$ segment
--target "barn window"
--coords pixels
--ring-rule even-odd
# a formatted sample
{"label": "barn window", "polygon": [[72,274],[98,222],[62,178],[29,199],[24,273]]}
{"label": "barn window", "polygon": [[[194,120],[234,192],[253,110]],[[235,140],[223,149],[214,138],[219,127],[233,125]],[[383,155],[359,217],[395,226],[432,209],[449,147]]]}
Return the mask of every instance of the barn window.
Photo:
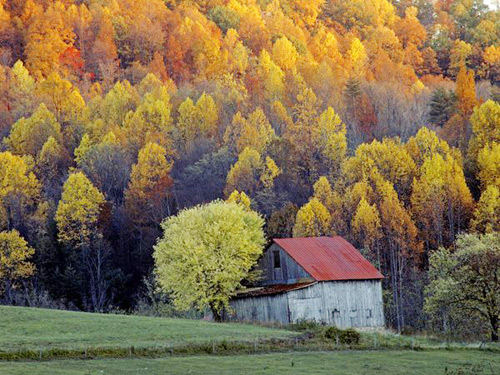
{"label": "barn window", "polygon": [[367,315],[366,317],[368,318],[372,318],[373,314],[372,316],[372,309],[367,309],[366,312],[367,310]]}
{"label": "barn window", "polygon": [[280,252],[278,251],[273,251],[274,267],[275,268],[281,268]]}

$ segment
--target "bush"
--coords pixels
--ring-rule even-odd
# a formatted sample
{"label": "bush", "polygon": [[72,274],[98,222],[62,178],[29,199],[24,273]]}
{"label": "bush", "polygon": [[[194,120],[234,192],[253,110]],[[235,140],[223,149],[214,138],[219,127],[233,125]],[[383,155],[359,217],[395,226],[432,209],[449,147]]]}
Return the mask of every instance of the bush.
{"label": "bush", "polygon": [[331,327],[327,327],[324,332],[324,337],[328,339],[335,339],[340,336],[340,334],[342,331],[336,327],[332,326]]}
{"label": "bush", "polygon": [[341,333],[339,337],[340,342],[344,344],[351,345],[358,344],[360,339],[360,334],[356,331],[353,329],[346,329],[348,330],[341,331]]}
{"label": "bush", "polygon": [[336,327],[327,327],[324,332],[324,337],[328,339],[338,340],[339,344],[353,345],[358,344],[360,339],[360,335],[356,330],[349,328],[351,329],[342,330]]}
{"label": "bush", "polygon": [[295,323],[289,325],[288,328],[289,329],[293,331],[308,332],[316,332],[321,330],[322,329],[322,325],[314,321],[313,321],[306,320]]}

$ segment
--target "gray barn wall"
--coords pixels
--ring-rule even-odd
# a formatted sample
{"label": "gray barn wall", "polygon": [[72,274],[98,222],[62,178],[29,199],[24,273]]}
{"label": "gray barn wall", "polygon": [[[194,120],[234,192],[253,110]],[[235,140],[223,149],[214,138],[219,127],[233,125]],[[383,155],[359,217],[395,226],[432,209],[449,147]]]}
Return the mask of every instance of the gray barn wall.
{"label": "gray barn wall", "polygon": [[288,324],[289,318],[288,298],[286,293],[273,295],[256,297],[250,297],[238,299],[234,299],[230,302],[234,315],[227,317],[231,320],[243,321],[274,322],[282,324]]}
{"label": "gray barn wall", "polygon": [[384,318],[381,282],[377,280],[360,280],[358,281],[337,281],[319,282],[308,287],[279,294],[266,296],[232,299],[231,304],[234,310],[233,320],[250,321],[275,322],[284,324],[306,320],[313,320],[341,328],[356,327],[384,327]]}
{"label": "gray barn wall", "polygon": [[[261,280],[258,285],[292,284],[297,283],[305,279],[311,279],[311,276],[297,263],[279,246],[275,243],[273,243],[264,254],[259,262],[258,269],[262,270]],[[274,258],[273,251],[280,251],[281,268],[274,268]]]}

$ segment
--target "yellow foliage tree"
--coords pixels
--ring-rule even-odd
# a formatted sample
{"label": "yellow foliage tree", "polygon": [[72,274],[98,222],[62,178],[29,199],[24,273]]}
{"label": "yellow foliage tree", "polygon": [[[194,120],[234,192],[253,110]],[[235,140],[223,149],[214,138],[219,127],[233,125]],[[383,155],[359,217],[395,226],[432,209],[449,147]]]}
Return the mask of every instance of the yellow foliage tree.
{"label": "yellow foliage tree", "polygon": [[11,99],[15,121],[21,117],[29,115],[36,106],[36,101],[34,97],[35,91],[35,81],[20,59],[13,66],[10,71],[10,101]]}
{"label": "yellow foliage tree", "polygon": [[68,163],[68,158],[66,150],[58,143],[56,139],[51,136],[44,144],[36,162],[36,172],[45,185],[48,185],[55,182],[58,176],[60,176],[64,173]]}
{"label": "yellow foliage tree", "polygon": [[207,94],[204,91],[198,100],[197,99],[196,106],[198,114],[198,130],[201,135],[207,137],[212,138],[217,135],[218,116],[218,111],[217,106],[212,96]]}
{"label": "yellow foliage tree", "polygon": [[70,81],[61,78],[57,72],[53,72],[48,75],[48,77],[40,82],[38,86],[38,94],[51,112],[55,115],[58,122],[61,123],[66,124],[77,121],[85,106],[85,102],[79,92],[78,88],[74,87]]}
{"label": "yellow foliage tree", "polygon": [[293,230],[293,237],[309,237],[331,235],[331,216],[327,209],[318,199],[313,197],[309,202],[298,210],[295,223]]}
{"label": "yellow foliage tree", "polygon": [[26,45],[25,50],[27,67],[36,78],[47,77],[54,69],[58,70],[60,63],[60,55],[68,48],[72,45],[75,37],[71,25],[67,24],[65,15],[66,11],[64,4],[60,0],[49,4],[44,12],[42,5],[35,5],[30,21],[26,36]]}
{"label": "yellow foliage tree", "polygon": [[20,279],[31,277],[35,272],[35,265],[28,260],[35,254],[34,249],[30,247],[23,237],[15,230],[10,231],[4,231],[0,232],[0,294],[9,293],[11,289],[16,287],[16,282]]}
{"label": "yellow foliage tree", "polygon": [[265,162],[262,169],[260,177],[260,181],[265,189],[272,189],[274,185],[274,181],[282,172],[280,168],[276,164],[272,158],[266,156]]}
{"label": "yellow foliage tree", "polygon": [[100,234],[98,230],[98,222],[105,200],[104,196],[81,171],[71,174],[64,184],[61,199],[59,202],[55,218],[58,230],[58,237],[61,242],[69,246],[80,248],[90,245],[93,240],[99,238]]}
{"label": "yellow foliage tree", "polygon": [[62,139],[61,127],[54,116],[47,108],[44,104],[41,104],[34,114],[28,118],[21,118],[13,125],[9,136],[4,141],[13,153],[21,155],[26,154],[36,157],[49,137],[52,137],[60,143]]}
{"label": "yellow foliage tree", "polygon": [[458,100],[458,107],[464,118],[469,118],[474,108],[478,103],[476,96],[474,74],[474,70],[468,70],[465,65],[461,65],[457,78],[456,83],[456,93]]}
{"label": "yellow foliage tree", "polygon": [[234,190],[229,196],[226,201],[231,203],[235,203],[243,206],[246,210],[250,211],[251,209],[251,201],[249,197],[243,191],[241,192]]}
{"label": "yellow foliage tree", "polygon": [[489,185],[482,193],[473,215],[473,219],[471,221],[471,229],[476,232],[485,233],[500,232],[500,190],[497,186]]}
{"label": "yellow foliage tree", "polygon": [[380,219],[377,207],[374,205],[370,205],[364,197],[362,197],[359,203],[351,223],[354,239],[366,249],[372,252],[372,258],[375,254],[377,257],[378,264],[380,267],[380,255],[378,245],[378,243],[382,236]]}
{"label": "yellow foliage tree", "polygon": [[231,168],[226,179],[226,186],[224,190],[225,195],[228,196],[235,190],[244,192],[251,196],[259,189],[270,190],[273,188],[276,177],[280,175],[281,171],[272,158],[266,157],[264,161],[258,151],[247,146],[239,155],[236,163]]}
{"label": "yellow foliage tree", "polygon": [[413,159],[417,167],[421,166],[427,158],[432,156],[435,154],[439,154],[444,157],[447,155],[452,154],[456,160],[458,159],[457,155],[453,153],[453,150],[451,149],[446,141],[440,139],[435,132],[426,127],[421,127],[416,135],[410,138],[404,147]]}
{"label": "yellow foliage tree", "polygon": [[450,54],[450,69],[452,74],[455,75],[466,66],[469,57],[472,53],[472,46],[468,43],[462,40],[458,39],[454,41],[454,44]]}
{"label": "yellow foliage tree", "polygon": [[82,138],[79,145],[74,151],[74,159],[78,166],[79,166],[85,155],[90,149],[93,143],[92,142],[89,135],[85,133]]}
{"label": "yellow foliage tree", "polygon": [[346,67],[348,71],[350,76],[357,79],[364,77],[366,70],[366,66],[368,61],[368,57],[364,46],[362,42],[358,38],[354,38],[351,43],[349,48],[346,53],[345,60],[346,58]]}
{"label": "yellow foliage tree", "polygon": [[226,196],[229,196],[234,190],[243,191],[252,196],[257,187],[257,183],[259,178],[262,165],[261,155],[254,149],[247,147],[238,155],[238,160],[231,168],[226,179],[226,186],[224,191]]}
{"label": "yellow foliage tree", "polygon": [[[28,225],[31,216],[36,215],[38,210],[41,216],[43,216],[44,207],[41,198],[41,187],[35,175],[32,171],[31,161],[8,152],[0,153],[0,230],[16,228],[18,224]],[[22,222],[18,223],[19,219]]]}
{"label": "yellow foliage tree", "polygon": [[127,140],[132,150],[136,152],[148,142],[154,142],[166,148],[171,148],[172,144],[173,129],[171,115],[171,110],[170,97],[167,91],[166,87],[162,86],[157,89],[145,94],[142,101],[134,112],[130,111],[127,115],[124,122],[124,129]]}
{"label": "yellow foliage tree", "polygon": [[145,145],[139,152],[137,163],[133,166],[128,186],[125,192],[125,207],[128,214],[136,226],[158,225],[168,213],[168,199],[173,181],[169,175],[174,163],[169,162],[166,157],[166,150],[159,145],[151,142]]}
{"label": "yellow foliage tree", "polygon": [[470,142],[470,151],[471,157],[475,160],[479,153],[479,151],[487,145],[491,145],[493,142],[500,143],[500,104],[492,100],[488,100],[479,107],[475,108],[470,119],[472,125],[472,129],[474,134]]}
{"label": "yellow foliage tree", "polygon": [[319,130],[320,134],[319,141],[322,154],[328,162],[331,176],[335,178],[340,176],[342,167],[347,157],[347,133],[346,126],[330,106],[321,115],[319,119]]}
{"label": "yellow foliage tree", "polygon": [[280,100],[283,96],[285,91],[284,76],[283,70],[271,59],[271,57],[267,51],[263,49],[259,55],[257,71],[258,71],[259,79],[263,87],[264,95],[264,99],[269,100],[267,101]]}
{"label": "yellow foliage tree", "polygon": [[261,153],[265,151],[266,147],[275,137],[275,133],[265,114],[260,107],[249,115],[248,120],[242,121],[238,114],[232,119],[236,129],[241,124],[241,128],[239,136],[237,140],[237,151],[240,152],[246,147],[250,147]]}
{"label": "yellow foliage tree", "polygon": [[177,216],[171,216],[162,223],[164,234],[154,248],[155,274],[162,289],[170,293],[176,307],[182,310],[188,310],[194,307],[201,311],[210,308],[216,321],[220,321],[223,310],[229,308],[229,300],[241,287],[241,281],[252,277],[251,271],[262,253],[265,242],[263,230],[264,220],[256,213],[238,204],[219,201],[181,211]]}
{"label": "yellow foliage tree", "polygon": [[281,68],[284,72],[291,70],[295,67],[298,57],[297,51],[291,42],[284,36],[280,37],[282,38],[277,39],[273,46],[272,53],[272,57],[273,61],[277,63]]}
{"label": "yellow foliage tree", "polygon": [[441,246],[446,246],[452,243],[456,234],[466,227],[474,203],[470,192],[466,184],[462,166],[450,156],[443,158],[440,154],[436,154],[425,160],[420,169],[420,176],[414,180],[411,200],[413,212],[422,234],[426,241],[427,249],[435,249]]}
{"label": "yellow foliage tree", "polygon": [[486,145],[479,153],[478,158],[479,174],[478,176],[482,186],[484,188],[490,185],[492,185],[500,188],[500,144],[495,142],[490,145]]}

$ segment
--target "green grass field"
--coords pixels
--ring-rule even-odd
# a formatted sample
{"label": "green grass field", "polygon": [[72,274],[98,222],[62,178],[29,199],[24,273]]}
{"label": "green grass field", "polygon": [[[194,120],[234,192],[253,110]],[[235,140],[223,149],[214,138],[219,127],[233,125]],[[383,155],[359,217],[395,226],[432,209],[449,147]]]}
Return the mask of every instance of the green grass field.
{"label": "green grass field", "polygon": [[285,330],[267,328],[258,326],[232,323],[228,324],[220,324],[202,321],[135,316],[85,313],[54,310],[0,306],[0,351],[35,350],[56,348],[69,349],[84,349],[90,347],[110,348],[123,347],[133,347],[137,348],[170,346],[180,344],[198,343],[227,340],[250,341],[257,339],[264,339],[292,337],[298,333]]}
{"label": "green grass field", "polygon": [[81,313],[64,311],[0,306],[0,374],[28,374],[32,375],[73,374],[271,374],[406,374],[445,374],[445,369],[456,371],[461,369],[466,371],[448,373],[455,375],[500,374],[500,346],[490,344],[477,351],[477,344],[443,343],[435,339],[406,337],[384,333],[363,333],[359,344],[352,351],[320,337],[301,341],[295,340],[300,333],[281,329],[231,323],[214,323],[192,320]]}
{"label": "green grass field", "polygon": [[[12,375],[55,375],[142,374],[203,374],[207,375],[258,374],[278,375],[283,374],[294,374],[363,375],[394,375],[398,374],[413,375],[444,375],[446,369],[453,371],[460,369],[467,371],[459,374],[484,374],[491,375],[500,374],[500,360],[497,353],[470,351],[466,353],[459,351],[428,351],[424,352],[406,351],[337,351],[339,352],[290,353],[226,356],[202,356],[176,357],[160,359],[119,359],[80,361],[24,362],[0,362],[0,373]],[[476,372],[471,372],[472,366],[480,366],[475,368]]]}

